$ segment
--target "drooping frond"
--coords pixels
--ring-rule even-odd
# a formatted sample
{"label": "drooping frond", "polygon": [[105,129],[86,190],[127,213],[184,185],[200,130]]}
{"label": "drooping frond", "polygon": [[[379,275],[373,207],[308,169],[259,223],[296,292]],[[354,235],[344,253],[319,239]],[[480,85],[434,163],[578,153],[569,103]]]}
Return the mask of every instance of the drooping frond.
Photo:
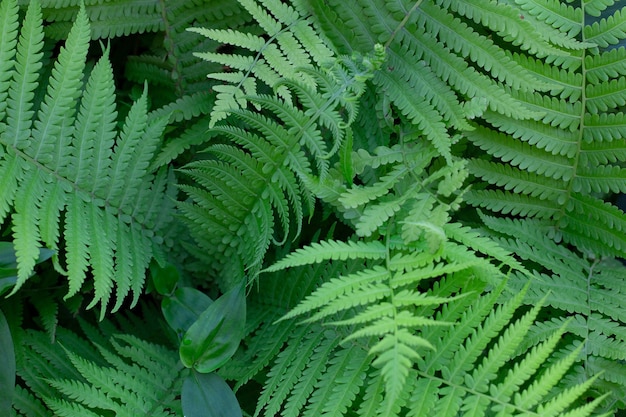
{"label": "drooping frond", "polygon": [[[374,78],[382,114],[390,114],[389,105],[394,105],[449,161],[454,140],[450,129],[465,131],[473,129],[467,122],[488,109],[509,118],[524,120],[538,118],[540,113],[501,88],[502,83],[517,91],[542,91],[549,87],[537,75],[520,65],[509,51],[477,29],[477,25],[507,40],[513,39],[534,54],[544,56],[561,52],[552,43],[560,40],[566,43],[568,39],[555,29],[540,22],[529,23],[520,19],[521,10],[517,6],[487,1],[470,2],[462,1],[400,1],[384,8],[376,1],[364,0],[348,5],[339,1],[323,2],[310,1],[315,16],[327,36],[342,50],[368,50],[377,42],[385,45],[388,58],[386,63]],[[537,25],[545,25],[543,32],[537,30]]]}
{"label": "drooping frond", "polygon": [[[27,331],[21,338],[23,345],[20,353],[18,374],[32,392],[23,388],[18,391],[18,399],[13,406],[25,416],[48,415],[35,412],[37,404],[43,405],[57,416],[97,416],[106,411],[121,415],[147,415],[164,417],[183,416],[179,396],[185,372],[175,349],[148,342],[133,335],[123,334],[113,323],[106,323],[100,330],[84,323],[85,331],[90,339],[60,327],[57,341],[53,344],[43,332]],[[30,408],[24,405],[32,400]],[[115,335],[107,333],[115,330]]]}
{"label": "drooping frond", "polygon": [[[132,107],[126,118],[121,132],[117,133],[113,77],[107,50],[84,82],[83,76],[90,37],[89,24],[85,11],[81,11],[53,68],[41,103],[34,102],[35,92],[38,86],[43,33],[39,3],[31,2],[22,26],[14,57],[1,76],[7,79],[6,106],[0,113],[0,170],[3,182],[0,197],[0,218],[4,219],[12,209],[13,234],[18,263],[18,278],[14,293],[32,273],[42,243],[62,255],[69,280],[69,297],[80,290],[90,267],[93,273],[95,294],[91,306],[100,303],[104,312],[115,288],[118,308],[131,291],[136,300],[143,288],[144,272],[152,256],[154,246],[160,243],[155,233],[169,222],[172,203],[167,195],[172,193],[172,176],[163,169],[157,173],[147,170],[167,121],[166,117],[147,121],[147,97],[145,93]],[[16,21],[17,9],[8,1],[2,18]],[[13,45],[19,31],[13,30],[12,38],[2,38],[3,46]]]}
{"label": "drooping frond", "polygon": [[[212,145],[207,150],[213,157],[188,164],[183,170],[198,186],[183,186],[195,204],[183,204],[181,208],[190,222],[193,235],[210,257],[222,254],[210,262],[220,269],[226,267],[232,280],[237,280],[245,269],[250,269],[249,276],[254,277],[261,267],[264,256],[271,242],[279,243],[300,232],[305,213],[313,213],[313,196],[308,184],[310,178],[327,176],[330,169],[330,159],[338,153],[357,112],[357,99],[363,92],[363,85],[383,59],[379,51],[369,56],[342,57],[321,66],[317,65],[332,57],[332,53],[324,44],[323,39],[314,39],[310,21],[290,7],[270,3],[261,5],[253,2],[241,2],[244,7],[259,10],[256,17],[277,30],[267,41],[262,37],[237,33],[231,30],[203,29],[198,32],[222,42],[238,42],[236,46],[252,49],[258,56],[226,55],[228,62],[221,62],[216,54],[199,54],[205,59],[221,63],[242,71],[234,80],[231,72],[211,75],[225,83],[213,88],[219,93],[211,117],[211,135],[231,142]],[[266,60],[279,69],[281,61],[295,54],[306,57],[297,66],[282,74],[266,72]],[[262,7],[277,8],[277,21],[269,17]],[[261,93],[266,86],[276,89],[275,95]],[[247,63],[241,68],[235,67],[235,60]],[[227,116],[238,119],[238,124],[223,119]],[[264,56],[274,50],[281,51],[280,55]],[[244,87],[251,82],[254,88]]]}
{"label": "drooping frond", "polygon": [[[530,71],[542,76],[544,81],[555,86],[548,93],[510,91],[518,98],[543,115],[539,120],[515,120],[487,110],[483,115],[485,123],[467,135],[471,142],[491,157],[478,157],[469,163],[470,172],[493,186],[483,190],[472,191],[467,198],[471,203],[497,212],[516,214],[542,220],[540,227],[553,230],[549,233],[556,238],[575,245],[582,250],[604,255],[624,256],[626,252],[626,218],[622,212],[603,200],[609,194],[626,192],[626,175],[621,165],[625,160],[623,107],[626,102],[625,87],[624,46],[608,50],[604,49],[626,38],[626,34],[621,28],[624,24],[623,13],[618,10],[592,24],[584,24],[589,15],[597,15],[591,5],[558,7],[550,1],[543,13],[538,10],[542,2],[524,2],[524,7],[537,18],[551,24],[563,31],[573,30],[575,22],[582,30],[582,42],[592,45],[564,62],[542,63],[531,57],[520,58],[520,63]],[[554,16],[557,11],[565,13],[571,19],[579,19],[570,25],[558,24]]]}

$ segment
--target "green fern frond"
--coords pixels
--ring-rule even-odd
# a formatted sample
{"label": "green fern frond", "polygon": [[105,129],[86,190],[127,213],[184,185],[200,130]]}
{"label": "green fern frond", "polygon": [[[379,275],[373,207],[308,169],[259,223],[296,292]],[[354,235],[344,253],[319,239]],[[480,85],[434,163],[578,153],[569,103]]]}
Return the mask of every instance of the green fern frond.
{"label": "green fern frond", "polygon": [[[246,0],[239,3],[254,17],[270,38],[266,40],[258,36],[231,30],[191,29],[217,42],[224,42],[238,46],[247,51],[252,55],[235,55],[207,52],[195,54],[202,59],[227,66],[238,71],[226,79],[219,74],[208,76],[232,83],[215,88],[219,91],[215,105],[211,113],[211,125],[225,118],[230,111],[245,108],[248,102],[244,95],[255,95],[262,84],[275,89],[279,96],[288,102],[291,102],[291,95],[286,87],[278,84],[282,80],[303,81],[310,87],[314,87],[314,83],[306,73],[296,71],[298,67],[307,68],[313,63],[324,62],[333,58],[332,51],[323,45],[321,38],[312,42],[311,31],[305,28],[311,24],[290,5],[283,4],[279,7],[267,2],[258,3]],[[304,49],[305,45],[317,45],[315,49]]]}
{"label": "green fern frond", "polygon": [[540,20],[544,21],[548,24],[557,29],[568,34],[571,38],[575,38],[582,30],[582,9],[571,6],[556,0],[541,1],[531,0],[523,0],[516,2],[523,10]]}
{"label": "green fern frond", "polygon": [[[623,338],[622,323],[626,318],[621,310],[621,294],[625,289],[619,278],[624,272],[624,267],[618,261],[585,259],[577,256],[568,249],[547,238],[539,223],[532,220],[507,220],[483,216],[486,225],[502,234],[501,241],[505,247],[516,252],[521,258],[543,265],[546,271],[533,273],[541,284],[541,288],[550,291],[545,303],[555,309],[545,321],[537,323],[532,329],[528,338],[520,347],[520,351],[537,344],[547,338],[550,333],[569,319],[568,330],[581,344],[583,365],[579,372],[600,373],[604,369],[622,370],[624,365],[621,363]],[[601,374],[593,385],[600,387],[612,383],[614,377],[607,377]],[[527,303],[532,304],[541,296],[539,291],[531,286]],[[526,279],[514,274],[512,280],[514,287],[519,287]],[[611,390],[617,390],[614,400],[621,401],[620,387],[611,384]],[[520,226],[524,227],[524,233],[520,235]],[[563,288],[568,288],[566,295]]]}
{"label": "green fern frond", "polygon": [[[176,351],[150,343],[133,336],[118,335],[106,341],[107,347],[100,346],[64,329],[60,329],[58,342],[52,345],[44,334],[36,332],[27,333],[24,338],[25,345],[20,373],[29,384],[34,393],[58,416],[101,415],[104,409],[119,415],[181,416],[182,410],[176,392],[180,390],[184,373]],[[43,391],[30,383],[35,379],[45,381],[49,387]],[[33,404],[38,404],[35,398]],[[16,408],[21,409],[16,402]]]}
{"label": "green fern frond", "polygon": [[299,249],[282,260],[265,269],[264,272],[272,272],[291,267],[316,263],[327,260],[366,259],[384,259],[387,253],[384,246],[378,242],[355,242],[328,241],[314,244],[309,248]]}
{"label": "green fern frond", "polygon": [[[235,106],[225,106],[224,112],[237,118],[241,126],[224,122],[213,125],[212,133],[228,138],[233,144],[215,145],[208,149],[217,159],[200,161],[187,166],[183,171],[209,191],[192,187],[184,187],[201,209],[183,204],[182,209],[194,224],[198,232],[195,236],[202,246],[211,252],[225,248],[230,255],[216,259],[215,266],[229,264],[235,271],[243,265],[253,278],[261,268],[263,259],[270,243],[284,242],[292,233],[300,234],[304,214],[313,210],[313,195],[308,186],[310,179],[316,176],[326,178],[330,169],[330,161],[341,148],[345,138],[345,132],[354,121],[359,97],[364,91],[363,86],[382,59],[379,52],[371,56],[357,56],[353,59],[337,58],[334,63],[317,68],[312,65],[321,59],[311,57],[307,63],[308,67],[293,70],[291,79],[278,76],[271,82],[276,89],[276,95],[260,94],[254,89],[233,93],[242,101]],[[245,67],[255,68],[268,64],[240,55],[227,55],[233,59],[243,62]],[[228,40],[237,34],[227,31],[203,31],[207,33]],[[247,232],[235,232],[235,236],[257,236],[241,242],[224,236],[232,235],[235,230]],[[222,112],[219,94],[212,112]],[[289,8],[280,11],[289,19],[295,18]],[[218,74],[226,82],[234,81],[229,76],[234,73]],[[240,87],[224,84],[225,91]],[[261,41],[253,36],[243,43]],[[303,109],[293,106],[296,99]],[[282,236],[277,238],[275,223]],[[234,274],[232,280],[241,275],[240,271]],[[246,78],[256,84],[256,78]],[[213,117],[210,124],[219,121]]]}
{"label": "green fern frond", "polygon": [[[516,96],[538,111],[543,108],[545,114],[540,121],[512,121],[487,111],[484,116],[488,126],[478,127],[466,135],[473,143],[506,164],[475,159],[469,166],[471,172],[494,186],[486,190],[471,191],[467,201],[495,211],[545,219],[543,230],[559,227],[556,237],[578,246],[583,251],[589,250],[607,255],[624,256],[623,233],[624,214],[598,197],[606,194],[623,192],[624,182],[621,165],[625,156],[622,142],[623,118],[619,109],[624,103],[624,77],[623,62],[619,61],[624,52],[623,46],[606,52],[604,48],[620,39],[618,22],[622,20],[622,12],[618,10],[599,22],[584,26],[583,41],[596,45],[571,59],[576,63],[565,68],[559,63],[532,64],[534,71],[542,73],[556,85],[564,87],[543,95],[515,92]],[[580,19],[583,26],[587,4],[572,10]],[[596,213],[593,220],[579,218],[582,211],[593,208]],[[493,189],[504,188],[504,192],[494,194]],[[526,59],[525,64],[530,68],[530,60]]]}
{"label": "green fern frond", "polygon": [[626,15],[624,9],[615,11],[612,15],[584,27],[584,34],[587,41],[596,44],[600,47],[604,48],[610,45],[614,45],[618,43],[623,39],[626,39]]}
{"label": "green fern frond", "polygon": [[[357,341],[354,326],[359,322],[350,318],[349,310],[337,316],[338,322],[323,329],[320,322],[313,322],[293,328],[293,319],[282,318],[280,322],[263,327],[263,333],[271,330],[283,332],[281,344],[287,343],[283,349],[274,350],[275,360],[267,376],[263,398],[256,410],[257,415],[283,415],[290,416],[330,414],[339,416],[356,407],[371,415],[455,415],[452,410],[467,412],[481,410],[503,416],[524,412],[535,413],[553,406],[550,399],[555,398],[573,412],[588,415],[599,406],[600,400],[591,406],[576,407],[575,401],[592,383],[581,384],[569,394],[560,394],[558,383],[577,359],[581,349],[575,349],[560,362],[553,363],[556,347],[563,343],[564,323],[546,333],[547,340],[525,350],[518,349],[520,344],[526,342],[528,333],[541,309],[539,305],[524,314],[516,315],[524,297],[523,290],[502,307],[493,311],[504,285],[490,295],[478,298],[478,292],[470,293],[472,288],[484,288],[475,280],[463,297],[448,297],[468,283],[464,275],[452,273],[439,287],[430,291],[424,299],[440,300],[422,305],[423,311],[442,308],[432,332],[424,332],[423,339],[405,328],[396,336],[370,338],[364,335],[379,334],[377,330],[364,330],[361,339],[370,350],[370,356]],[[308,268],[301,267],[282,275],[272,274],[259,281],[261,286],[271,284],[283,290],[265,295],[284,297],[293,292],[303,271],[314,273]],[[355,276],[356,263],[348,262],[345,267],[331,266],[335,274],[343,269],[346,276]],[[397,320],[404,325],[426,324],[405,312]],[[265,345],[266,338],[252,334],[249,343]],[[311,359],[304,366],[300,360],[302,351],[311,352]],[[398,293],[398,299],[405,299],[408,305],[415,305],[415,296],[405,297]],[[289,362],[298,363],[295,376],[289,373]],[[343,332],[336,324],[350,324]],[[517,360],[518,350],[526,353]],[[260,298],[259,308],[267,310]],[[372,316],[381,317],[373,312],[377,307],[372,305]],[[437,350],[423,349],[432,344]],[[416,356],[415,346],[419,346],[420,354]],[[440,326],[449,321],[453,326]],[[376,329],[388,332],[379,325]],[[243,356],[240,361],[250,361]]]}
{"label": "green fern frond", "polygon": [[[161,183],[167,176],[155,175],[147,170],[166,121],[162,119],[147,123],[146,94],[133,106],[120,135],[116,139],[113,74],[107,59],[108,53],[95,65],[87,80],[83,81],[90,32],[86,12],[82,9],[54,65],[41,104],[34,101],[41,64],[42,26],[39,4],[30,3],[21,31],[10,77],[6,110],[1,121],[2,159],[0,163],[4,184],[1,197],[4,219],[9,208],[15,209],[12,215],[14,239],[18,258],[18,280],[13,292],[17,291],[31,274],[42,243],[64,255],[69,283],[69,297],[81,288],[90,266],[94,276],[95,296],[91,306],[101,302],[103,314],[114,289],[117,285],[117,309],[131,289],[136,299],[142,291],[144,270],[152,256],[154,233],[171,219],[159,212],[170,210],[171,205],[166,196],[171,185],[154,190],[158,196],[151,196],[143,191],[152,188],[157,177]],[[5,13],[17,13],[17,9],[8,7]],[[65,245],[59,248],[62,233]]]}
{"label": "green fern frond", "polygon": [[[434,155],[426,145],[425,152],[416,152],[416,170],[406,179],[394,181],[393,188],[386,187],[386,196],[376,197],[377,178],[370,179],[371,185],[365,185],[362,190],[373,189],[373,197],[355,205],[341,199],[348,194],[341,195],[334,203],[348,212],[366,206],[358,212],[361,218],[367,218],[368,208],[388,199],[407,203],[406,207],[400,204],[400,217],[408,219],[396,227],[403,235],[394,235],[394,214],[373,229],[390,240],[385,245],[375,240],[360,240],[355,243],[349,242],[323,241],[293,252],[263,272],[275,272],[289,267],[329,261],[352,264],[356,261],[365,266],[348,269],[351,273],[331,277],[280,319],[277,325],[291,321],[297,316],[305,315],[304,324],[325,323],[336,331],[346,333],[341,345],[349,346],[363,339],[367,345],[372,367],[379,368],[384,390],[383,413],[390,413],[407,395],[407,387],[412,385],[408,379],[416,363],[421,360],[424,350],[433,346],[423,328],[450,326],[450,322],[420,314],[454,302],[459,298],[452,293],[445,296],[433,296],[417,290],[419,283],[457,274],[467,273],[480,264],[490,274],[500,274],[499,270],[476,253],[447,241],[444,224],[449,220],[447,210],[451,209],[429,194],[419,194],[420,187],[440,191],[443,198],[456,195],[452,190],[458,182],[455,178],[462,166],[426,173],[423,168]],[[493,250],[494,256],[523,269],[514,259],[485,238],[482,243],[477,239],[476,246],[489,256]],[[395,158],[385,158],[391,163],[383,164],[381,158],[371,157],[369,161],[383,172],[394,165]],[[450,236],[463,242],[472,240],[460,228],[450,228]],[[395,190],[408,190],[404,181],[408,181],[418,190],[395,196]],[[406,145],[405,159],[420,146]],[[354,223],[358,231],[359,218],[355,218]],[[379,149],[379,155],[386,155],[385,151]]]}

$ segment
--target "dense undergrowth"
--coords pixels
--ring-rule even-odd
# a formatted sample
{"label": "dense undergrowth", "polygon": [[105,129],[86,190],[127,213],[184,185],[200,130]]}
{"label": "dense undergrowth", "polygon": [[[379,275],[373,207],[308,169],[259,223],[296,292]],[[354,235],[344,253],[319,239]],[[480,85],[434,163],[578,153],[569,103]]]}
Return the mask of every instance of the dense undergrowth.
{"label": "dense undergrowth", "polygon": [[614,0],[371,0],[61,1],[0,1],[0,349],[5,365],[0,372],[0,414],[10,416],[386,416],[592,416],[624,414],[626,393],[626,216],[616,203],[626,191],[626,7]]}

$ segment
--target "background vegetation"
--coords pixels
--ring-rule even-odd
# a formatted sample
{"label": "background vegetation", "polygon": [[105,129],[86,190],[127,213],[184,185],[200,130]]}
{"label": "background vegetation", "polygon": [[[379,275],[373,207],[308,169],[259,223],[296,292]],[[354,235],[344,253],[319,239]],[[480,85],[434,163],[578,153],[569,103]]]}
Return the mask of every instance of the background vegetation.
{"label": "background vegetation", "polygon": [[626,6],[614,0],[288,0],[0,1],[0,355],[0,414],[10,416],[564,416],[619,415],[626,409],[626,255],[626,217],[618,205],[626,190]]}

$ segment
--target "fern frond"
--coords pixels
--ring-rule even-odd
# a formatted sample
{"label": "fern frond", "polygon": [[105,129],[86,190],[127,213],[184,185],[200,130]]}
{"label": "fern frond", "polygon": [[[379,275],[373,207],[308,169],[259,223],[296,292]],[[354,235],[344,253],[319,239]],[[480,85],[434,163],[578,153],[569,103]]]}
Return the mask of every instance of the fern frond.
{"label": "fern frond", "polygon": [[[200,244],[212,252],[216,242],[221,242],[237,228],[260,237],[242,242],[232,241],[231,249],[237,261],[219,259],[215,264],[228,263],[250,269],[250,276],[254,277],[261,268],[262,261],[269,244],[284,241],[294,231],[300,233],[304,213],[313,209],[312,193],[307,184],[312,176],[327,177],[330,167],[329,161],[341,147],[345,136],[344,132],[354,120],[357,99],[363,90],[362,86],[369,77],[380,57],[374,57],[374,63],[369,62],[367,56],[354,61],[339,57],[335,63],[324,68],[304,68],[294,73],[302,73],[314,81],[311,86],[301,79],[284,79],[274,82],[277,91],[276,95],[259,94],[252,90],[240,97],[244,102],[256,106],[261,112],[240,108],[228,108],[227,112],[245,123],[246,129],[225,123],[216,124],[212,132],[226,136],[238,146],[218,145],[208,148],[218,159],[191,163],[184,171],[212,194],[191,188],[185,188],[203,210],[190,209],[187,214],[200,228],[196,237]],[[296,107],[280,93],[282,88],[303,106],[304,111]],[[228,232],[207,234],[203,230],[217,222],[220,229]],[[282,239],[274,236],[274,223],[281,225]],[[261,226],[256,232],[251,229]],[[235,232],[241,237],[245,233]]]}
{"label": "fern frond", "polygon": [[[547,238],[541,226],[532,220],[516,221],[483,216],[486,225],[502,234],[501,241],[505,247],[515,251],[520,257],[542,265],[547,269],[544,273],[537,272],[533,273],[545,291],[550,291],[545,303],[554,309],[553,313],[542,322],[536,324],[530,332],[530,337],[520,346],[520,350],[533,346],[548,338],[550,333],[560,327],[569,317],[568,331],[575,336],[581,345],[583,362],[591,364],[604,362],[602,366],[592,368],[595,374],[609,367],[622,369],[620,347],[623,342],[622,323],[625,318],[621,310],[620,295],[624,289],[618,278],[624,271],[624,267],[616,261],[584,259],[575,255],[568,249]],[[537,289],[531,287],[527,303],[532,304],[541,296]],[[513,273],[513,286],[518,288],[525,279]],[[601,386],[606,383],[604,375],[599,375],[594,385]],[[519,226],[524,226],[525,234],[519,235]],[[567,295],[563,294],[563,288],[567,288]]]}
{"label": "fern frond", "polygon": [[299,249],[282,260],[265,269],[264,272],[272,272],[291,267],[316,263],[327,260],[366,259],[384,259],[387,255],[384,245],[376,241],[370,242],[355,242],[328,241],[317,243],[308,248]]}
{"label": "fern frond", "polygon": [[626,38],[626,14],[622,8],[606,18],[602,18],[601,20],[590,25],[585,26],[584,30],[586,39],[588,42],[592,42],[600,47],[604,48],[610,45],[614,45]]}
{"label": "fern frond", "polygon": [[545,41],[557,42],[560,40],[567,42],[567,38],[555,31],[551,33],[547,30],[543,33],[535,31],[532,25],[519,17],[518,11],[510,5],[506,4],[502,5],[486,0],[475,3],[465,1],[440,0],[436,2],[476,22],[484,25],[499,35],[506,39],[511,39],[514,45],[520,44],[523,49],[528,50],[531,54],[535,54],[540,56],[564,54],[559,50],[550,45]]}
{"label": "fern frond", "polygon": [[[158,346],[136,337],[128,335],[114,336],[92,329],[91,335],[98,333],[96,339],[105,342],[104,346],[60,327],[57,342],[53,345],[44,333],[36,332],[24,333],[23,361],[19,371],[25,378],[37,399],[33,398],[34,405],[40,400],[57,415],[69,416],[82,415],[101,415],[104,410],[121,415],[150,415],[166,417],[183,415],[178,395],[184,376],[184,372],[176,351],[166,347]],[[48,389],[42,390],[30,383],[34,379],[44,381]],[[108,331],[120,332],[116,326],[107,323]]]}
{"label": "fern frond", "polygon": [[575,38],[582,30],[582,17],[583,12],[581,8],[576,8],[556,0],[541,1],[533,0],[522,0],[516,2],[524,11],[557,29],[568,34],[571,38]]}
{"label": "fern frond", "polygon": [[[231,55],[215,53],[196,53],[199,58],[231,67],[240,71],[235,78],[226,79],[217,74],[217,78],[235,84],[220,86],[216,103],[211,115],[211,126],[226,117],[229,111],[244,108],[248,105],[244,95],[255,95],[261,84],[277,89],[277,94],[290,103],[291,96],[286,87],[277,84],[282,80],[304,80],[310,87],[314,86],[311,79],[304,73],[296,71],[297,67],[308,67],[313,62],[322,62],[332,58],[331,49],[324,47],[321,39],[311,42],[311,36],[303,37],[308,30],[303,28],[308,25],[305,17],[301,16],[291,5],[284,4],[277,8],[268,3],[258,3],[246,0],[239,2],[257,21],[270,37],[269,41],[257,36],[230,30],[191,29],[217,42],[224,42],[236,45],[250,52],[252,55]],[[302,42],[306,39],[308,44],[319,45],[314,49],[304,49]],[[274,16],[271,11],[279,13]]]}
{"label": "fern frond", "polygon": [[[113,77],[107,51],[87,77],[83,77],[91,32],[85,9],[81,9],[67,40],[53,66],[47,83],[40,79],[43,31],[39,3],[30,3],[20,34],[13,69],[9,74],[10,79],[5,117],[0,120],[1,129],[2,159],[0,163],[4,184],[1,199],[5,217],[10,207],[15,211],[12,215],[14,240],[18,256],[18,282],[12,291],[16,292],[31,274],[42,242],[58,253],[60,259],[65,259],[69,284],[69,297],[81,288],[90,266],[94,276],[95,296],[91,306],[100,303],[104,314],[114,286],[118,286],[117,309],[131,289],[136,300],[142,290],[144,271],[152,255],[154,233],[171,220],[170,216],[154,215],[155,204],[165,211],[172,210],[166,196],[172,186],[153,188],[154,183],[170,177],[156,176],[147,169],[165,125],[164,119],[147,122],[146,97],[141,98],[127,118],[123,133],[116,139],[116,118]],[[40,101],[36,101],[35,90],[40,81],[47,88]],[[148,196],[145,189],[153,189],[156,195]],[[6,13],[17,13],[16,9],[4,9]],[[64,246],[58,248],[62,233]]]}
{"label": "fern frond", "polygon": [[[623,48],[605,51],[605,47],[621,39],[619,22],[623,20],[621,11],[617,10],[597,23],[584,25],[583,41],[596,45],[571,60],[575,65],[549,61],[538,67],[529,60],[524,62],[563,88],[541,96],[536,93],[513,93],[536,110],[544,109],[545,114],[540,121],[510,121],[497,114],[484,113],[489,127],[482,126],[467,134],[468,138],[479,147],[506,164],[476,160],[469,164],[472,173],[498,188],[507,190],[502,194],[491,189],[470,192],[467,200],[495,211],[545,219],[545,230],[549,230],[551,225],[560,229],[556,237],[578,246],[581,250],[597,252],[606,255],[623,256],[624,241],[621,233],[612,230],[622,230],[623,213],[595,196],[623,191],[623,174],[620,166],[625,156],[622,142],[623,116],[619,109],[624,103],[624,87]],[[593,221],[580,218],[580,214],[588,208],[596,212]],[[584,19],[585,8],[574,7],[571,12],[579,16],[581,25],[585,24]],[[596,10],[599,5],[589,5],[589,10]]]}
{"label": "fern frond", "polygon": [[0,73],[2,77],[0,80],[0,118],[4,120],[6,107],[6,99],[8,94],[9,82],[11,78],[15,53],[15,49],[17,44],[17,31],[19,26],[17,8],[17,1],[3,1],[1,5],[0,14],[3,20],[1,24],[2,30],[0,34],[0,60],[3,64],[0,68]]}
{"label": "fern frond", "polygon": [[[364,382],[368,361],[366,352],[358,346],[353,345],[349,348],[340,350],[328,360],[328,367],[321,379],[317,381],[316,388],[311,397],[311,401],[302,414],[303,417],[312,417],[318,415],[344,415],[360,390]],[[327,381],[337,381],[333,384],[327,383]]]}

